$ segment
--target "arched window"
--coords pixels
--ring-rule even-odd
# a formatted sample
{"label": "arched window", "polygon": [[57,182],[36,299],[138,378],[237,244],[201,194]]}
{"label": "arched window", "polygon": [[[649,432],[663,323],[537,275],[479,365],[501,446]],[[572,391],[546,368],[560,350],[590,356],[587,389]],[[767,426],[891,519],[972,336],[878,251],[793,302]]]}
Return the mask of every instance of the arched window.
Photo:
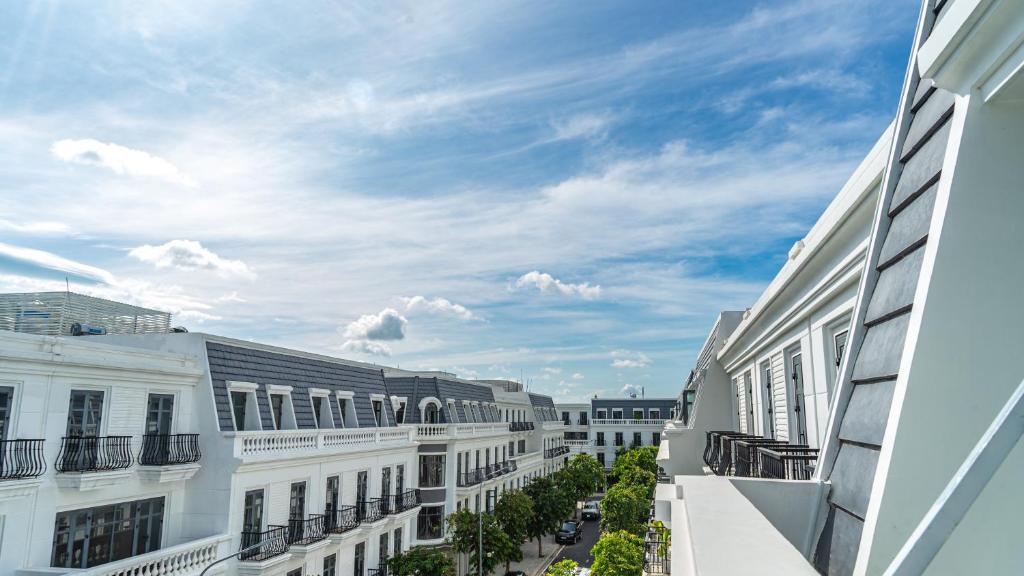
{"label": "arched window", "polygon": [[422,423],[433,424],[439,423],[440,419],[439,412],[439,405],[432,403],[428,403],[425,407],[422,413]]}

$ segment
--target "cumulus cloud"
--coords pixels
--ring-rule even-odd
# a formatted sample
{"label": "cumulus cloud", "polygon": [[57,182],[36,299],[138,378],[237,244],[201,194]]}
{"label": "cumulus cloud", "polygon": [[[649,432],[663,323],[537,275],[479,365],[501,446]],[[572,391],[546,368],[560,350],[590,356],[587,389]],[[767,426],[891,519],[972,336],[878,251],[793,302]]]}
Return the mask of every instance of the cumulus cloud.
{"label": "cumulus cloud", "polygon": [[157,178],[165,181],[190,187],[196,186],[196,181],[167,160],[140,150],[133,149],[112,143],[103,143],[93,139],[65,139],[55,142],[51,147],[51,154],[64,161],[71,163],[104,167],[120,175]]}
{"label": "cumulus cloud", "polygon": [[391,353],[390,347],[383,343],[366,340],[352,339],[345,341],[341,347],[342,351],[361,353],[377,356],[389,357]]}
{"label": "cumulus cloud", "polygon": [[156,268],[164,268],[171,267],[182,270],[206,270],[213,271],[223,276],[232,276],[252,279],[257,276],[245,263],[239,260],[226,259],[207,249],[198,241],[175,239],[158,246],[148,245],[142,245],[131,250],[128,255],[143,262],[154,264]]}
{"label": "cumulus cloud", "polygon": [[634,384],[630,384],[626,383],[620,390],[620,395],[627,396],[636,395],[638,396],[642,394],[642,388],[639,386]]}
{"label": "cumulus cloud", "polygon": [[437,297],[430,299],[420,295],[410,297],[403,297],[407,312],[413,312],[422,311],[435,314],[445,314],[452,315],[464,320],[481,320],[483,319],[462,305],[450,301],[441,297]]}
{"label": "cumulus cloud", "polygon": [[571,378],[578,381],[583,379],[586,377],[581,373],[576,373],[572,374]]}
{"label": "cumulus cloud", "polygon": [[612,353],[613,359],[611,365],[614,368],[644,368],[650,365],[651,359],[645,354],[641,352],[633,352],[626,350],[617,350]]}
{"label": "cumulus cloud", "polygon": [[599,285],[591,285],[587,282],[575,284],[562,282],[549,274],[540,272],[535,270],[522,275],[514,283],[514,289],[521,289],[534,287],[543,292],[551,292],[566,296],[579,296],[588,300],[597,299],[600,295],[601,289]]}
{"label": "cumulus cloud", "polygon": [[397,311],[392,308],[386,308],[379,313],[364,315],[346,327],[344,334],[346,338],[357,340],[395,341],[405,339],[405,330],[408,320]]}

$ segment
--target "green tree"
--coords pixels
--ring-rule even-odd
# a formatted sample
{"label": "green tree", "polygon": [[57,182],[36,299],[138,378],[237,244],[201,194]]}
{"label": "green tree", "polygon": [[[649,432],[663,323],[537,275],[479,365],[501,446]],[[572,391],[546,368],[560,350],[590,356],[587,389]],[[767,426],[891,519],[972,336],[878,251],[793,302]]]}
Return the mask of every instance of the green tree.
{"label": "green tree", "polygon": [[603,467],[594,457],[587,454],[578,454],[570,460],[563,470],[567,479],[563,483],[563,489],[569,492],[574,500],[574,519],[578,510],[576,504],[582,501],[605,485],[605,476]]}
{"label": "green tree", "polygon": [[394,576],[421,576],[425,575],[438,576],[455,576],[456,572],[455,566],[451,557],[441,550],[415,547],[403,553],[400,552],[388,559],[389,575]]}
{"label": "green tree", "polygon": [[576,562],[570,559],[565,559],[548,567],[545,576],[575,576],[578,565]]}
{"label": "green tree", "polygon": [[538,556],[543,555],[543,537],[556,532],[559,528],[561,523],[571,512],[572,500],[548,477],[537,477],[526,487],[525,492],[533,502],[533,514],[528,526],[528,534],[531,539],[536,539],[538,543]]}
{"label": "green tree", "polygon": [[643,541],[640,537],[625,531],[605,532],[592,549],[594,560],[591,569],[592,576],[642,576],[644,555],[644,546]]}
{"label": "green tree", "polygon": [[648,499],[652,498],[657,481],[656,476],[650,472],[641,468],[636,467],[627,470],[619,480],[620,485],[632,486],[642,489],[643,493],[647,495]]}
{"label": "green tree", "polygon": [[601,509],[601,527],[605,532],[624,531],[634,534],[641,535],[645,533],[646,521],[649,511],[649,498],[642,487],[620,482],[608,490],[600,505]]}
{"label": "green tree", "polygon": [[510,562],[522,560],[522,554],[521,545],[530,537],[529,528],[533,513],[534,502],[527,494],[520,490],[505,491],[495,506],[495,516],[499,525],[513,545],[508,554],[505,554],[506,572],[510,571]]}
{"label": "green tree", "polygon": [[466,507],[449,515],[446,521],[448,525],[447,541],[456,553],[468,554],[471,571],[475,572],[480,563],[479,550],[479,536],[481,529],[483,534],[483,552],[482,565],[484,575],[489,574],[512,553],[512,548],[517,548],[503,531],[493,515],[472,512]]}
{"label": "green tree", "polygon": [[633,468],[639,468],[647,471],[653,474],[657,477],[658,470],[657,457],[657,447],[653,446],[644,446],[630,449],[617,455],[612,467],[612,474],[621,481],[626,472]]}

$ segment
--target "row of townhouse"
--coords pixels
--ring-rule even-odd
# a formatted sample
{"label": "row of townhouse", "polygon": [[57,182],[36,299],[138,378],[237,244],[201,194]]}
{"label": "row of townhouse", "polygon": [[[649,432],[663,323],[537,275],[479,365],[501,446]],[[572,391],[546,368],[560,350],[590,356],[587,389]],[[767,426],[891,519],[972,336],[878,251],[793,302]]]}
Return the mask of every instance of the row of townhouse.
{"label": "row of townhouse", "polygon": [[[50,310],[51,294],[0,296],[0,368],[0,574],[194,575],[211,566],[225,573],[276,576],[382,575],[386,558],[413,545],[434,545],[444,541],[444,516],[464,505],[476,510],[492,506],[499,494],[562,467],[563,459],[544,449],[561,445],[564,428],[549,397],[524,392],[516,382],[468,381],[443,373],[415,373],[211,335],[170,331],[167,321],[149,325],[138,319],[158,313],[69,293]],[[104,336],[77,337],[39,334],[38,318],[79,317],[87,329],[109,328]],[[89,307],[114,310],[114,315],[92,316]]]}
{"label": "row of townhouse", "polygon": [[642,446],[660,446],[664,425],[675,417],[675,398],[637,398],[603,399],[595,398],[586,403],[558,403],[555,408],[566,428],[564,435],[567,454],[588,454],[595,457],[607,470],[612,467],[617,451]]}
{"label": "row of townhouse", "polygon": [[1007,0],[924,0],[896,118],[805,238],[794,247],[781,271],[750,310],[720,313],[676,402],[676,417],[665,425],[658,461],[672,478],[656,490],[654,516],[673,528],[671,543],[649,534],[646,574],[827,574],[832,575],[1019,574],[1024,557],[1016,535],[1024,503],[1019,487],[1024,480],[1024,373],[1012,359],[1024,342],[1018,328],[1024,319],[1016,289],[1024,278],[1021,183],[1024,179],[1024,4]]}

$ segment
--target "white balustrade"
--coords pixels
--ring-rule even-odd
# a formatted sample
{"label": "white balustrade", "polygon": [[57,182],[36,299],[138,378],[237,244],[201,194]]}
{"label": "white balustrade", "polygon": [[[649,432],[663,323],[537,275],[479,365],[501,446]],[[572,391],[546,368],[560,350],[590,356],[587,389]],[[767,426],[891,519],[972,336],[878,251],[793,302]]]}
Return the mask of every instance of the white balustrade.
{"label": "white balustrade", "polygon": [[509,424],[504,422],[497,423],[474,423],[452,424],[421,424],[417,426],[417,436],[422,439],[446,439],[480,437],[509,434]]}
{"label": "white balustrade", "polygon": [[412,443],[416,438],[416,426],[399,426],[397,427],[305,430],[252,431],[234,433],[235,445],[235,456],[240,458],[263,457],[301,457],[320,451],[340,452],[362,450],[383,444]]}
{"label": "white balustrade", "polygon": [[626,426],[649,425],[663,426],[669,420],[663,419],[594,419],[590,422],[592,426],[605,425]]}
{"label": "white balustrade", "polygon": [[229,535],[218,535],[197,540],[138,556],[105,564],[91,569],[75,572],[76,576],[196,576],[207,566],[219,558],[229,553],[226,547],[231,539]]}

